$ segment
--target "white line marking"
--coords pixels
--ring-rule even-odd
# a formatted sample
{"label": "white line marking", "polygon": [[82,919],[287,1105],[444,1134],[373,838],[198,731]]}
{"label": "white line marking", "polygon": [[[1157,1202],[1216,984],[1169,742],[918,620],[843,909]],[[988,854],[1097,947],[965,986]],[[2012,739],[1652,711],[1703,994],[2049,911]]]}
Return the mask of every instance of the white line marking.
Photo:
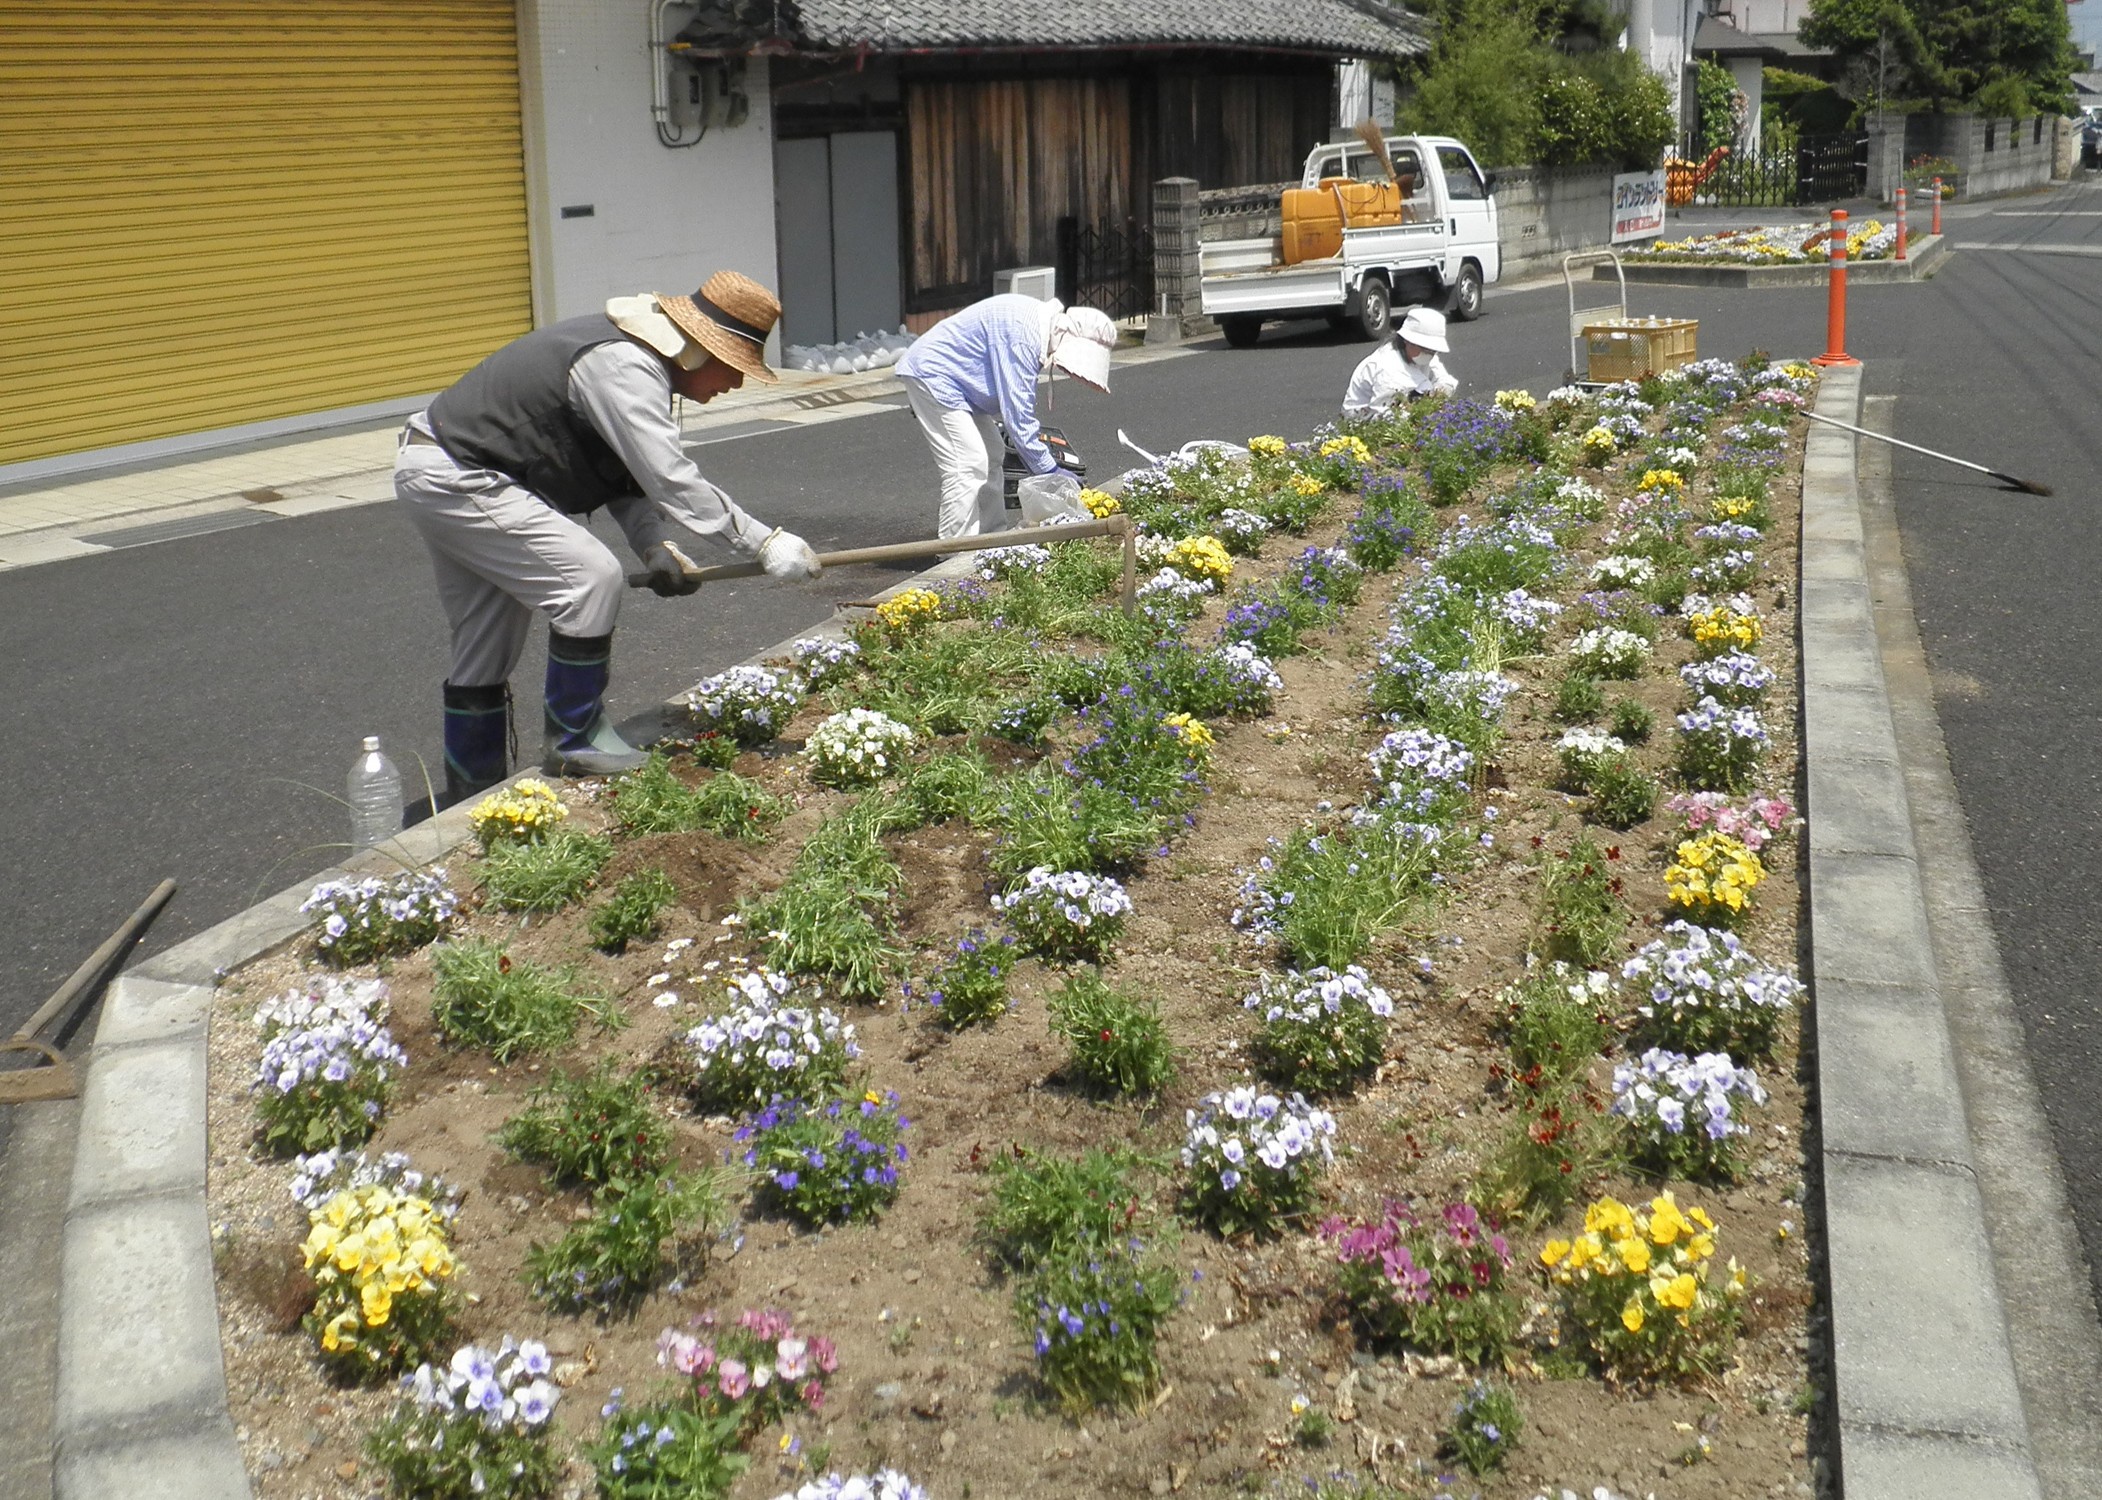
{"label": "white line marking", "polygon": [[2048,244],[2011,244],[1972,242],[1952,247],[1964,251],[1993,251],[2013,253],[2028,253],[2096,257],[2102,257],[2102,245]]}
{"label": "white line marking", "polygon": [[2023,217],[2046,218],[2079,217],[2102,217],[2102,210],[2074,210],[2052,211],[2026,210],[1993,211],[1993,217]]}

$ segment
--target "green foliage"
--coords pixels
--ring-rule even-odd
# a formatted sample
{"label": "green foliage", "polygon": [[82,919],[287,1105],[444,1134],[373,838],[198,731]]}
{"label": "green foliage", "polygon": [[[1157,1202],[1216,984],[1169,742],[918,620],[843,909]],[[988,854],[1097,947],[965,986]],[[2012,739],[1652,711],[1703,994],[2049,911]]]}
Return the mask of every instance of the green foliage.
{"label": "green foliage", "polygon": [[1524,1421],[1515,1395],[1507,1386],[1477,1380],[1455,1408],[1452,1421],[1443,1435],[1442,1449],[1480,1477],[1501,1467],[1511,1451],[1518,1445]]}
{"label": "green foliage", "polygon": [[955,1031],[1003,1017],[1011,1005],[1006,986],[1015,960],[1014,938],[1005,935],[996,940],[980,929],[975,929],[957,942],[951,956],[927,979],[923,990],[943,1025]]}
{"label": "green foliage", "polygon": [[480,876],[491,901],[506,909],[533,912],[553,912],[572,902],[590,887],[612,855],[612,844],[607,838],[571,829],[558,829],[531,843],[506,841],[494,845],[480,865]]}
{"label": "green foliage", "polygon": [[1659,789],[1656,780],[1641,769],[1628,755],[1609,756],[1590,780],[1592,799],[1590,817],[1609,828],[1625,830],[1647,821],[1653,813]]}
{"label": "green foliage", "polygon": [[992,781],[992,766],[974,749],[938,753],[910,767],[897,786],[894,793],[918,824],[939,823],[956,817],[974,821],[984,811]]}
{"label": "green foliage", "polygon": [[[1564,19],[1552,6],[1533,3],[1500,4],[1495,0],[1444,0],[1432,7],[1439,24],[1438,39],[1402,118],[1409,131],[1452,135],[1466,142],[1485,165],[1614,163],[1630,169],[1650,168],[1677,132],[1669,87],[1633,54],[1609,45],[1570,52],[1555,47],[1553,33]],[[1591,24],[1618,32],[1615,22],[1601,17]]]}
{"label": "green foliage", "polygon": [[625,832],[633,834],[681,833],[702,830],[747,841],[764,841],[770,825],[787,815],[788,804],[755,782],[731,772],[719,771],[692,788],[677,779],[664,756],[654,752],[644,768],[614,781],[611,797],[613,813]]}
{"label": "green foliage", "polygon": [[1589,833],[1579,834],[1568,851],[1548,854],[1543,863],[1540,912],[1543,946],[1550,956],[1567,959],[1588,968],[1600,967],[1617,949],[1631,917],[1620,895],[1621,881],[1610,865],[1619,858],[1619,849],[1602,847]]}
{"label": "green foliage", "polygon": [[1051,1156],[1017,1145],[1011,1155],[996,1156],[988,1166],[993,1189],[980,1211],[980,1229],[996,1254],[1011,1266],[1025,1271],[1083,1250],[1122,1241],[1142,1226],[1147,1212],[1132,1181],[1140,1159],[1130,1151],[1090,1148],[1073,1158]]}
{"label": "green foliage", "polygon": [[1624,698],[1614,703],[1609,722],[1609,733],[1627,743],[1633,744],[1647,741],[1654,727],[1655,716],[1652,710],[1637,700]]}
{"label": "green foliage", "polygon": [[1274,940],[1281,958],[1298,968],[1321,966],[1339,970],[1357,961],[1432,889],[1431,876],[1438,871],[1442,842],[1426,839],[1398,820],[1386,819],[1358,828],[1300,829],[1271,858],[1271,867],[1252,879],[1241,910],[1241,923]]}
{"label": "green foliage", "polygon": [[1732,72],[1714,57],[1704,57],[1698,61],[1696,91],[1700,137],[1700,154],[1705,155],[1720,147],[1734,147],[1738,145],[1734,103],[1739,93]]}
{"label": "green foliage", "polygon": [[874,999],[882,996],[905,957],[889,933],[889,907],[903,875],[881,842],[881,835],[901,818],[902,805],[886,793],[871,793],[820,826],[797,857],[782,885],[772,894],[745,897],[739,909],[748,929],[766,938],[766,964],[782,973],[807,975],[831,982],[849,998]]}
{"label": "green foliage", "polygon": [[1485,1164],[1480,1183],[1485,1196],[1509,1212],[1537,1222],[1555,1218],[1581,1197],[1605,1154],[1606,1122],[1603,1103],[1580,1077],[1558,1082],[1529,1071],[1510,1081],[1512,1122]]}
{"label": "green foliage", "polygon": [[604,1313],[632,1304],[652,1290],[663,1268],[663,1245],[683,1228],[710,1228],[721,1221],[725,1203],[719,1174],[710,1172],[683,1177],[651,1176],[632,1181],[614,1180],[596,1191],[590,1215],[552,1245],[530,1244],[526,1256],[526,1278],[534,1295],[558,1311],[596,1310]]}
{"label": "green foliage", "polygon": [[777,1099],[737,1131],[737,1139],[746,1145],[745,1163],[760,1174],[759,1199],[813,1228],[876,1217],[897,1198],[899,1168],[909,1157],[900,1137],[909,1124],[899,1113],[895,1095],[868,1092],[856,1099],[833,1099],[821,1105]]}
{"label": "green foliage", "polygon": [[1048,999],[1052,1029],[1069,1044],[1073,1073],[1091,1089],[1106,1094],[1141,1098],[1159,1093],[1175,1076],[1174,1053],[1155,1002],[1109,986],[1095,970],[1078,970]]}
{"label": "green foliage", "polygon": [[1815,0],[1798,32],[1808,45],[1831,48],[1846,68],[1847,90],[1863,108],[1873,109],[1889,101],[1928,101],[1937,107],[1967,101],[1981,114],[2063,113],[2071,99],[2070,74],[2076,62],[2066,7],[2055,0]]}
{"label": "green foliage", "polygon": [[1399,120],[1410,133],[1451,135],[1466,142],[1485,166],[1519,165],[1536,159],[1540,122],[1537,98],[1550,61],[1537,6],[1497,4],[1495,0],[1451,0],[1437,7],[1438,35],[1428,62]]}
{"label": "green foliage", "polygon": [[1498,996],[1504,1008],[1503,1025],[1507,1044],[1519,1072],[1537,1070],[1544,1081],[1581,1078],[1614,1036],[1607,1010],[1608,990],[1589,981],[1584,973],[1559,962],[1535,968]]}
{"label": "green foliage", "polygon": [[1554,714],[1559,719],[1571,722],[1587,721],[1596,717],[1604,709],[1604,694],[1598,680],[1582,673],[1573,672],[1566,675],[1558,686]]}
{"label": "green foliage", "polygon": [[616,1410],[606,1421],[598,1438],[580,1450],[593,1468],[600,1500],[723,1500],[750,1460],[737,1449],[739,1413],[704,1415],[685,1403],[663,1402]]}
{"label": "green foliage", "polygon": [[1070,1413],[1077,1415],[1095,1406],[1136,1410],[1159,1387],[1161,1375],[1156,1345],[1160,1330],[1182,1301],[1181,1276],[1166,1258],[1135,1243],[1077,1249],[1050,1260],[1018,1285],[1014,1300],[1017,1321],[1035,1343],[1041,1377]]}
{"label": "green foliage", "polygon": [[495,1139],[506,1151],[547,1168],[561,1182],[601,1186],[620,1180],[634,1181],[663,1171],[672,1163],[670,1136],[639,1077],[621,1075],[609,1059],[592,1074],[557,1073],[530,1095],[526,1108],[502,1125]]}
{"label": "green foliage", "polygon": [[433,951],[433,1023],[449,1043],[486,1048],[499,1063],[507,1063],[519,1056],[564,1045],[572,1037],[580,1015],[588,1011],[604,1025],[617,1024],[618,1013],[605,1001],[573,994],[574,973],[513,959],[496,945],[480,942],[446,944]]}
{"label": "green foliage", "polygon": [[593,945],[610,952],[621,952],[630,941],[656,936],[663,911],[674,903],[677,893],[669,877],[658,869],[634,872],[617,883],[608,897],[591,915],[590,932]]}
{"label": "green foliage", "polygon": [[479,1412],[423,1406],[405,1391],[366,1439],[366,1454],[375,1469],[384,1476],[388,1495],[428,1500],[540,1500],[555,1493],[565,1465],[550,1440],[550,1425],[531,1427],[516,1421],[489,1426]]}
{"label": "green foliage", "polygon": [[993,870],[1003,884],[1015,884],[1035,867],[1102,874],[1129,870],[1159,845],[1161,820],[1122,791],[1092,780],[1074,780],[1047,763],[1027,771],[998,779],[990,789],[987,827],[997,837],[988,857]]}

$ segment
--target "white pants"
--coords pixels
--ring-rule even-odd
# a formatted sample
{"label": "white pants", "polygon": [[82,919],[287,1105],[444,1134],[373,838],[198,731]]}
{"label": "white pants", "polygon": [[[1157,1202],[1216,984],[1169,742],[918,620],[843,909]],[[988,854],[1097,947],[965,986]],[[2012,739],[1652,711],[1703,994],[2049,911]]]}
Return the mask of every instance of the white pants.
{"label": "white pants", "polygon": [[498,472],[460,466],[441,448],[426,444],[402,444],[394,473],[396,494],[431,552],[440,600],[453,632],[449,682],[462,687],[506,682],[521,658],[536,611],[564,636],[602,636],[613,631],[624,591],[624,570],[612,551],[580,523]]}
{"label": "white pants", "polygon": [[1008,528],[1001,458],[1005,449],[996,418],[940,405],[918,378],[899,377],[940,471],[941,485],[936,534],[943,538],[974,535]]}

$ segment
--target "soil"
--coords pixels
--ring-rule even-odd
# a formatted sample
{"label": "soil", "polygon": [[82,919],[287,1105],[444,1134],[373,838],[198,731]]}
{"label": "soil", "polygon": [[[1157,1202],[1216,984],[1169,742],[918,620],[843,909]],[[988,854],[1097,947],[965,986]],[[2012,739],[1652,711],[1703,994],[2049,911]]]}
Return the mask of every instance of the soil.
{"label": "soil", "polygon": [[[564,1386],[557,1441],[590,1436],[610,1389],[652,1390],[656,1334],[708,1307],[778,1306],[839,1343],[841,1365],[821,1416],[796,1432],[841,1470],[897,1464],[941,1498],[1300,1492],[1299,1478],[1345,1469],[1429,1493],[1439,1431],[1472,1374],[1443,1361],[1360,1348],[1332,1291],[1331,1262],[1310,1234],[1251,1244],[1185,1230],[1176,1253],[1203,1277],[1163,1338],[1164,1390],[1145,1412],[1069,1420],[1044,1398],[1005,1283],[974,1237],[985,1159],[1017,1142],[1062,1152],[1121,1142],[1172,1158],[1188,1105],[1245,1077],[1242,999],[1264,961],[1227,923],[1241,872],[1326,798],[1342,805],[1361,794],[1363,754],[1379,737],[1363,718],[1361,676],[1402,575],[1375,576],[1343,624],[1279,667],[1287,687],[1266,719],[1218,725],[1212,791],[1188,833],[1128,884],[1135,907],[1110,977],[1156,994],[1181,1053],[1177,1082],[1150,1107],[1097,1103],[1066,1088],[1043,1002],[1058,972],[1023,963],[1010,1016],[957,1035],[904,1001],[848,1006],[872,1084],[897,1090],[913,1123],[902,1195],[877,1223],[810,1233],[757,1216],[686,1248],[680,1274],[619,1319],[555,1318],[527,1297],[520,1272],[527,1245],[560,1236],[585,1202],[497,1149],[491,1136],[549,1071],[610,1055],[638,1064],[703,1015],[704,965],[747,950],[729,915],[739,894],[776,884],[805,836],[847,799],[811,784],[791,752],[819,715],[807,710],[774,754],[743,756],[736,768],[795,798],[797,810],[763,846],[683,834],[623,841],[605,879],[653,865],[670,873],[681,899],[662,936],[694,943],[669,964],[661,941],[609,958],[588,946],[583,906],[541,920],[475,909],[464,928],[534,960],[574,965],[588,991],[615,998],[630,1025],[612,1034],[586,1027],[564,1053],[509,1067],[443,1044],[431,1027],[428,955],[390,963],[394,1034],[413,1062],[370,1151],[397,1150],[469,1190],[457,1229],[460,1336],[493,1344],[504,1332],[547,1339]],[[1604,1484],[1624,1495],[1734,1500],[1810,1493],[1808,1352],[1815,1294],[1803,1247],[1806,1103],[1792,1028],[1762,1078],[1770,1090],[1736,1187],[1677,1190],[1709,1209],[1755,1282],[1734,1366],[1706,1385],[1618,1390],[1594,1377],[1548,1379],[1535,1361],[1552,1321],[1535,1257],[1551,1226],[1513,1227],[1516,1281],[1534,1297],[1533,1338],[1510,1369],[1527,1421],[1506,1473],[1451,1484],[1499,1500]],[[1488,800],[1500,813],[1496,846],[1425,926],[1384,940],[1365,964],[1398,1001],[1387,1058],[1372,1082],[1332,1107],[1348,1150],[1327,1187],[1323,1211],[1368,1216],[1386,1195],[1439,1204],[1464,1195],[1509,1119],[1497,1108],[1493,1003],[1536,938],[1537,840],[1553,851],[1582,827],[1581,802],[1556,790],[1553,656],[1505,663],[1522,682]],[[249,1013],[314,967],[303,942],[237,972],[218,993],[211,1046],[211,1199],[231,1408],[258,1497],[366,1497],[380,1488],[360,1449],[393,1393],[332,1384],[300,1331],[302,1214],[286,1192],[290,1166],[257,1156],[247,1088],[259,1052]],[[919,962],[989,914],[982,838],[958,822],[892,840],[908,879],[898,921]],[[1774,486],[1759,598],[1778,684],[1794,683],[1799,444]],[[1742,932],[1753,952],[1783,963],[1798,953],[1799,838],[1768,847],[1771,876]],[[1662,875],[1677,824],[1662,816],[1617,836],[1638,945],[1667,920]],[[1660,726],[1637,758],[1664,774],[1687,646],[1666,627],[1652,671],[1607,691],[1648,703]],[[1766,785],[1799,804],[1797,712],[1777,684]],[[672,1110],[680,1157],[694,1167],[724,1159],[733,1123]],[[737,1500],[768,1500],[797,1481],[768,1436]],[[1338,1418],[1324,1448],[1294,1443],[1289,1405],[1301,1393]],[[1303,543],[1278,538],[1241,575],[1275,572]],[[589,785],[566,789],[579,827],[606,822]],[[649,979],[670,969],[679,1003],[659,1008]],[[1656,1184],[1622,1179],[1600,1188],[1646,1200]],[[589,1468],[577,1462],[565,1492],[589,1494]],[[473,861],[464,849],[451,862],[464,892]],[[1223,607],[1216,602],[1191,634],[1208,638]]]}

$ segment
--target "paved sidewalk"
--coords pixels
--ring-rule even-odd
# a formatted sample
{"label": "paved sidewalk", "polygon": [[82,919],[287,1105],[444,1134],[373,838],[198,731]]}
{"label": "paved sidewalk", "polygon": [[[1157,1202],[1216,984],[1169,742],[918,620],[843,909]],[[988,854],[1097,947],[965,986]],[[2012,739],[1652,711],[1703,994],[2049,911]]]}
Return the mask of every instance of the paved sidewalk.
{"label": "paved sidewalk", "polygon": [[[391,472],[401,417],[356,428],[235,447],[224,451],[0,488],[0,569],[90,555],[119,546],[383,501],[392,497]],[[753,386],[715,398],[705,407],[685,405],[681,427],[690,439],[731,427],[798,425],[860,415],[902,399],[903,389],[888,369],[842,376],[783,371],[778,386]]]}
{"label": "paved sidewalk", "polygon": [[[0,571],[94,555],[118,548],[391,500],[392,468],[400,416],[345,430],[242,445],[218,452],[129,465],[78,476],[0,486]],[[683,403],[681,426],[690,446],[895,410],[904,404],[904,388],[888,368],[842,376],[783,370],[778,385],[750,385],[701,405]],[[1194,352],[1188,345],[1125,346],[1115,356],[1119,369],[1148,364]]]}

